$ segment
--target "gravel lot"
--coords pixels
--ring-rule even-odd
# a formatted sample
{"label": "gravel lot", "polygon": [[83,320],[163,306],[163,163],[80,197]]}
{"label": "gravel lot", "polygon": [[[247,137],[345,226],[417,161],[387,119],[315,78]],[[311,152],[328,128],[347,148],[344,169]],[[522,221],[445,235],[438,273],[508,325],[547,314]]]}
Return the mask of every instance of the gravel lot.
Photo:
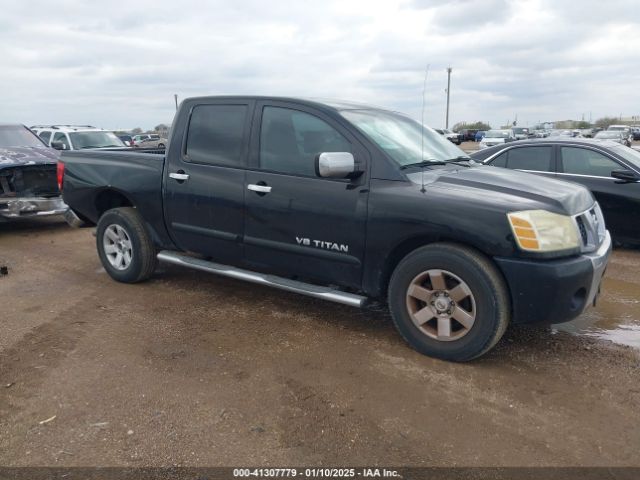
{"label": "gravel lot", "polygon": [[[485,358],[469,364],[451,364],[421,356],[403,344],[384,312],[357,310],[267,288],[173,267],[162,267],[150,282],[137,285],[116,284],[102,271],[90,230],[73,230],[56,221],[0,226],[0,265],[8,265],[9,275],[0,276],[0,465],[131,466],[361,465],[500,466],[555,465],[639,466],[640,358],[636,350],[597,339],[541,328],[511,329],[496,349]],[[623,285],[627,293],[638,299],[640,251],[616,251],[608,273],[613,285]]]}

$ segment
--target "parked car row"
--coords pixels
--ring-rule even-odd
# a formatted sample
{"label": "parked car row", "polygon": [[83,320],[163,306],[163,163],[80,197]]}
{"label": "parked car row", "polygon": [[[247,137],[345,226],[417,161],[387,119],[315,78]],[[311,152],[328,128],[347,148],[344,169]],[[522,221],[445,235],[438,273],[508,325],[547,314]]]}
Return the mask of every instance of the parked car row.
{"label": "parked car row", "polygon": [[162,137],[158,134],[118,135],[110,131],[87,125],[34,125],[30,129],[37,134],[46,145],[58,150],[75,150],[101,148],[122,148],[126,147],[141,148],[165,148],[167,144],[167,139]]}
{"label": "parked car row", "polygon": [[[575,129],[530,129],[527,127],[513,127],[505,130],[511,130],[514,139],[519,140],[535,138],[562,137],[567,137],[594,138],[598,135],[601,135],[597,138],[618,139],[609,133],[603,136],[600,132],[619,132],[623,139],[620,143],[626,144],[628,146],[634,141],[640,140],[640,127],[632,127],[625,125],[612,125],[605,130],[599,127]],[[470,129],[463,129],[458,132],[461,141],[474,141],[479,142],[483,137],[486,132]]]}
{"label": "parked car row", "polygon": [[514,133],[511,129],[504,129],[502,130],[490,130],[486,132],[484,136],[481,140],[479,144],[479,149],[483,149],[497,145],[508,143],[516,140]]}
{"label": "parked car row", "polygon": [[156,134],[143,134],[132,137],[124,135],[118,138],[113,132],[88,125],[34,125],[29,128],[21,124],[0,124],[0,221],[65,214],[68,210],[59,193],[56,176],[56,167],[60,151],[111,149],[125,149],[130,146],[143,149],[165,149],[167,140]]}
{"label": "parked car row", "polygon": [[57,150],[76,150],[100,148],[123,148],[127,146],[112,132],[88,125],[83,126],[73,125],[37,125],[31,127],[31,130],[38,135],[45,144]]}
{"label": "parked car row", "polygon": [[158,148],[162,149],[166,147],[167,143],[167,139],[162,137],[158,134],[142,134],[136,135],[132,138],[132,147],[137,148]]}
{"label": "parked car row", "polygon": [[457,145],[459,145],[462,143],[463,139],[462,135],[458,133],[456,133],[448,129],[435,129],[435,131],[446,138],[453,143]]}

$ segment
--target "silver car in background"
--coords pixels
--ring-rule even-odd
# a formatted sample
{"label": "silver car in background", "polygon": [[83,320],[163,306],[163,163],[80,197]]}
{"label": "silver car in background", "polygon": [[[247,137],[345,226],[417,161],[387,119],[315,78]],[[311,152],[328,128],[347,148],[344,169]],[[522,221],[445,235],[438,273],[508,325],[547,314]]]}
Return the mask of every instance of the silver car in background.
{"label": "silver car in background", "polygon": [[621,144],[630,147],[631,145],[631,141],[628,134],[623,130],[608,130],[604,131],[601,131],[596,134],[594,138],[602,140],[610,140]]}

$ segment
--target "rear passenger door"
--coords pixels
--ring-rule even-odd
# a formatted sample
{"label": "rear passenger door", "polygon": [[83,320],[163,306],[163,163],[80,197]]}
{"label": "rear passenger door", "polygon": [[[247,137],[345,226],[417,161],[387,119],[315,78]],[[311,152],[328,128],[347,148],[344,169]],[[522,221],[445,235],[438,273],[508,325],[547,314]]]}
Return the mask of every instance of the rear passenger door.
{"label": "rear passenger door", "polygon": [[364,239],[368,191],[368,177],[367,172],[355,180],[320,178],[315,173],[315,157],[322,152],[351,152],[357,161],[366,168],[369,154],[348,131],[324,113],[305,106],[283,102],[262,102],[257,105],[255,127],[252,139],[252,163],[246,179],[245,259],[252,269],[262,269],[322,282],[333,282],[348,286],[360,287],[361,281],[361,269],[364,252]]}
{"label": "rear passenger door", "polygon": [[634,198],[633,191],[638,185],[634,183],[616,183],[616,179],[611,176],[611,171],[628,168],[602,152],[589,148],[570,146],[561,146],[559,150],[560,163],[559,178],[579,183],[589,188],[602,208],[606,223],[613,236],[621,240],[625,238],[636,238],[637,226],[640,222],[640,210]]}
{"label": "rear passenger door", "polygon": [[526,172],[540,174],[545,176],[556,177],[556,163],[554,150],[553,146],[547,145],[541,145],[539,146],[523,146],[508,148],[499,155],[494,158],[489,164],[493,166],[521,170]]}
{"label": "rear passenger door", "polygon": [[191,106],[181,145],[171,144],[167,156],[164,197],[165,219],[175,243],[183,250],[204,254],[221,263],[236,264],[241,261],[244,212],[245,173],[250,125],[254,102],[230,99],[205,101]]}

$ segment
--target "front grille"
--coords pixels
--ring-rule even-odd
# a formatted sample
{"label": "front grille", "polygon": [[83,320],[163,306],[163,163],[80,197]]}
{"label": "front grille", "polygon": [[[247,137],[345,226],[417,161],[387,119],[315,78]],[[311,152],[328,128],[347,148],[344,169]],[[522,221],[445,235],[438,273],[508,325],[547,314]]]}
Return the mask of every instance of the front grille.
{"label": "front grille", "polygon": [[596,202],[592,208],[574,217],[577,226],[580,233],[582,244],[582,251],[587,252],[596,250],[601,244],[605,237],[606,231],[605,223],[603,215],[598,203]]}
{"label": "front grille", "polygon": [[576,219],[582,241],[583,246],[586,246],[588,243],[588,236],[586,228],[584,224],[584,222],[581,216],[578,216]]}

